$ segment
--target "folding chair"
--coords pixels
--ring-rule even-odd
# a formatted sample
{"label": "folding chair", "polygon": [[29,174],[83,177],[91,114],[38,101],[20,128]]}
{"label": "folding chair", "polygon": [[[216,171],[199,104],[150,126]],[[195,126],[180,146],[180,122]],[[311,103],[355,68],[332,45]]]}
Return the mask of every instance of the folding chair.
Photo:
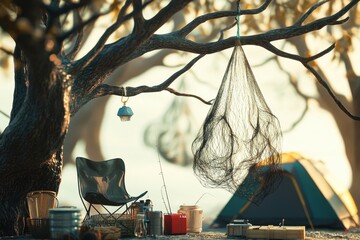
{"label": "folding chair", "polygon": [[[78,188],[80,197],[86,211],[86,215],[84,221],[91,220],[90,211],[93,208],[106,223],[111,219],[117,224],[121,224],[120,218],[129,210],[131,203],[134,203],[148,192],[146,191],[135,197],[131,197],[128,193],[125,186],[125,165],[123,160],[119,158],[101,161],[96,161],[81,157],[76,157],[76,165],[78,180]],[[101,205],[106,210],[109,215],[107,216],[99,211],[95,205]],[[110,211],[106,206],[117,206],[118,208],[114,211]],[[124,207],[126,208],[120,214],[116,214]],[[89,203],[88,207],[86,206],[85,201]]]}

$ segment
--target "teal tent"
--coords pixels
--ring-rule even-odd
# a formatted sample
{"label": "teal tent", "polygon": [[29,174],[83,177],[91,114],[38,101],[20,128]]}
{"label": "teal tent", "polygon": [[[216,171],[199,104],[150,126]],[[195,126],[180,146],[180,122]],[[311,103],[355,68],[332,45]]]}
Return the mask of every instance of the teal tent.
{"label": "teal tent", "polygon": [[[296,153],[284,153],[282,156],[283,179],[277,189],[273,193],[269,195],[258,205],[253,204],[249,199],[243,199],[239,196],[234,194],[211,225],[213,227],[224,227],[229,223],[236,219],[242,219],[247,220],[254,225],[278,225],[284,220],[285,225],[292,226],[305,226],[311,228],[323,228],[346,229],[359,226],[358,211],[352,197],[347,189],[337,186],[335,176],[327,176],[326,171],[321,172],[319,167],[316,166],[316,162],[307,159]],[[258,189],[247,189],[255,193]]]}

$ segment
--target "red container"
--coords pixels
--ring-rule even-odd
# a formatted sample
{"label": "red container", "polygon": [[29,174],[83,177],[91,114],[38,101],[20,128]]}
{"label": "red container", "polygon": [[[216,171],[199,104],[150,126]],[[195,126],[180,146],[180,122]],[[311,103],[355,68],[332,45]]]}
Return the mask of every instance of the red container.
{"label": "red container", "polygon": [[165,214],[164,217],[164,234],[167,235],[179,235],[186,234],[187,223],[186,220],[186,214],[181,214],[183,213],[179,214]]}

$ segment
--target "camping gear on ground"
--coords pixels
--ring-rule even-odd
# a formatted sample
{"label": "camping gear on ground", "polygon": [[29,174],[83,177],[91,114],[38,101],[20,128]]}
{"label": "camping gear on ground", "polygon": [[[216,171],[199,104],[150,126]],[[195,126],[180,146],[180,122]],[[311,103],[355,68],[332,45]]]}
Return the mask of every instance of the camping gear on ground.
{"label": "camping gear on ground", "polygon": [[181,214],[165,214],[164,217],[164,234],[167,235],[181,235],[186,234],[187,223],[186,214]]}
{"label": "camping gear on ground", "polygon": [[283,240],[290,239],[304,240],[305,238],[305,226],[277,226],[270,225],[266,226],[251,226],[247,229],[246,238],[247,239],[279,239]]}
{"label": "camping gear on ground", "polygon": [[203,214],[203,210],[197,205],[180,205],[180,207],[178,211],[178,213],[181,213],[186,214],[187,226],[187,228],[186,229],[187,233],[198,233],[202,232],[202,226]]}
{"label": "camping gear on ground", "polygon": [[56,192],[52,191],[40,190],[36,191],[28,192],[27,197],[27,204],[29,212],[30,219],[37,219],[48,218],[49,216],[49,209],[54,208],[58,205],[57,204]]}
{"label": "camping gear on ground", "polygon": [[[121,228],[122,231],[121,236],[133,236],[136,218],[133,218],[134,214],[130,212],[136,209],[130,208],[131,203],[136,202],[148,192],[146,191],[135,197],[131,197],[126,190],[125,181],[125,164],[123,160],[119,158],[101,161],[96,161],[81,157],[76,157],[76,165],[78,180],[78,186],[80,198],[84,206],[86,213],[83,223],[98,226],[116,226]],[[106,210],[106,214],[102,213],[95,205],[99,204]],[[89,214],[91,209],[93,209],[99,214],[93,215]],[[106,206],[112,206],[116,207],[116,210],[112,211]],[[88,207],[86,206],[85,201],[89,203]]]}
{"label": "camping gear on ground", "polygon": [[[235,219],[247,219],[255,225],[276,225],[284,219],[287,226],[304,226],[312,228],[324,228],[347,229],[354,227],[359,226],[358,210],[349,191],[345,188],[340,188],[338,182],[335,186],[336,181],[336,177],[326,174],[326,169],[320,170],[320,162],[316,163],[296,153],[283,153],[282,158],[283,179],[277,190],[273,193],[267,196],[260,205],[256,205],[245,198],[241,198],[238,194],[234,194],[218,215],[212,224],[212,227],[224,227],[230,222]],[[251,173],[244,181],[245,184],[239,186],[239,191],[248,191],[255,194],[262,186],[255,186],[249,189],[241,189],[247,186],[245,181],[252,178]],[[267,168],[267,165],[260,163],[261,168]]]}
{"label": "camping gear on ground", "polygon": [[239,237],[246,238],[247,234],[247,231],[252,224],[247,220],[234,220],[234,222],[226,225],[227,235],[229,237]]}
{"label": "camping gear on ground", "polygon": [[146,216],[147,222],[147,232],[149,236],[154,236],[163,235],[163,215],[162,211],[148,211]]}
{"label": "camping gear on ground", "polygon": [[80,209],[73,207],[62,207],[58,208],[54,208],[49,210],[50,226],[51,239],[79,239],[80,230],[81,222],[81,216]]}
{"label": "camping gear on ground", "polygon": [[[197,136],[192,144],[192,149],[194,156],[194,162],[193,166],[194,172],[204,186],[215,188],[223,188],[242,197],[251,198],[253,202],[259,203],[267,194],[275,190],[281,179],[279,172],[281,140],[282,135],[279,122],[268,107],[252,72],[239,40],[234,49],[215,100]],[[238,188],[249,173],[252,177],[252,181],[247,181],[249,187],[256,186],[261,188],[255,194]],[[269,167],[265,169],[257,167],[258,163],[266,158],[266,163]]]}
{"label": "camping gear on ground", "polygon": [[147,230],[145,224],[145,217],[144,213],[138,213],[137,215],[135,228],[134,231],[134,236],[138,238],[146,238],[147,234]]}

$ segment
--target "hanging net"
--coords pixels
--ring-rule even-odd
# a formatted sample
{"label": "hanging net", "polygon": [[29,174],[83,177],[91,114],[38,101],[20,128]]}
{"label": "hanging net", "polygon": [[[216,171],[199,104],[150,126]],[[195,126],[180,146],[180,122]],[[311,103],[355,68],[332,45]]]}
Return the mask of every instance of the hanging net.
{"label": "hanging net", "polygon": [[[197,125],[188,103],[185,98],[175,98],[175,99],[162,117],[161,121],[150,124],[146,129],[144,135],[144,141],[146,145],[156,148],[161,156],[167,161],[174,164],[182,166],[190,166],[193,162],[193,155],[191,151],[191,143],[196,135],[197,131],[195,126]],[[183,80],[180,86],[180,90],[185,88]]]}
{"label": "hanging net", "polygon": [[[242,48],[240,42],[234,49],[216,98],[199,132],[192,145],[194,160],[193,169],[202,184],[208,187],[223,188],[242,197],[249,199],[257,205],[269,193],[276,188],[281,179],[280,163],[281,129],[278,120],[270,111],[258,86]],[[253,193],[255,188],[257,190],[255,196]]]}

